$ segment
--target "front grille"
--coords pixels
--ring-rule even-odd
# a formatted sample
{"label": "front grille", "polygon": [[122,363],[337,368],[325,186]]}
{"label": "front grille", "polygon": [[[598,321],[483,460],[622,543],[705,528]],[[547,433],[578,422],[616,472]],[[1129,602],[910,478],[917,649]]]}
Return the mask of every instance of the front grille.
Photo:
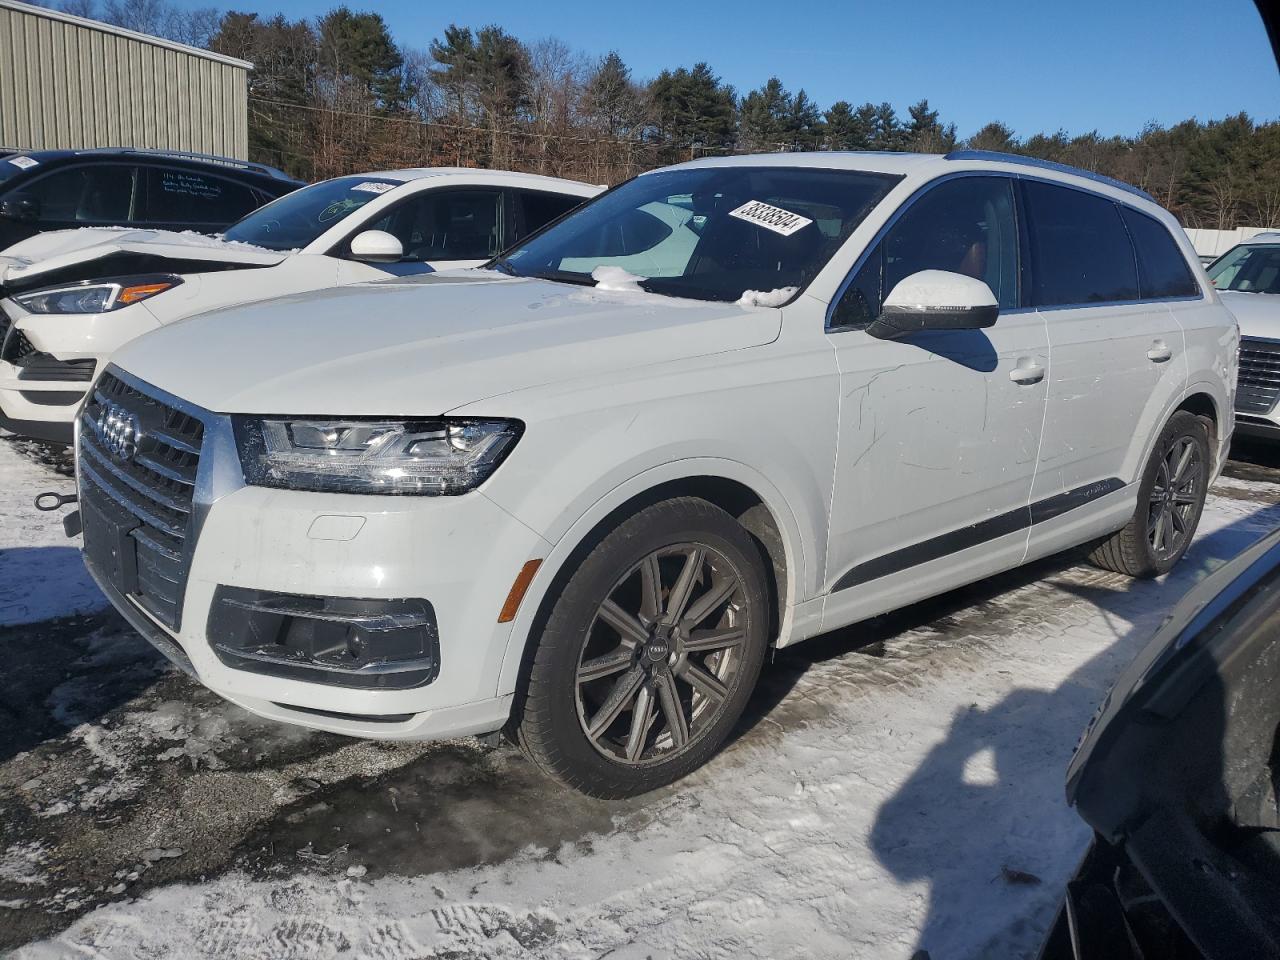
{"label": "front grille", "polygon": [[1235,408],[1239,412],[1261,414],[1270,413],[1280,396],[1280,342],[1242,338],[1239,355],[1239,369]]}
{"label": "front grille", "polygon": [[[169,405],[107,372],[102,376],[81,415],[78,463],[82,509],[99,511],[114,518],[136,550],[136,577],[123,589],[160,622],[176,631],[179,627],[191,552],[193,497],[203,435],[202,421]],[[134,450],[113,453],[95,425],[108,406],[138,418],[140,437]],[[86,552],[91,558],[94,553],[86,531]]]}

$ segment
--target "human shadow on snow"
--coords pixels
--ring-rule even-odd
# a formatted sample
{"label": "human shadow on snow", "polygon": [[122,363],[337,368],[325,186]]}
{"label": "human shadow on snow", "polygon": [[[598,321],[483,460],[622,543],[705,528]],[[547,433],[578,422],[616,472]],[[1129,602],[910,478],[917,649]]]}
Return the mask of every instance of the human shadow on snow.
{"label": "human shadow on snow", "polygon": [[[1120,581],[1114,588],[1059,581],[1057,588],[1093,603],[1110,620],[1116,639],[1051,690],[1020,687],[989,709],[974,705],[956,711],[946,736],[878,812],[870,837],[871,850],[901,884],[927,883],[929,907],[918,938],[916,956],[944,960],[965,957],[1013,957],[1034,955],[1067,880],[1063,865],[1076,863],[1088,840],[1089,829],[1064,802],[1065,771],[1078,737],[1119,672],[1148,642],[1172,606],[1215,565],[1234,556],[1260,536],[1256,517],[1242,520],[1196,540],[1178,568],[1160,581]],[[972,918],[1009,907],[1010,896],[1023,899],[1022,906],[994,942],[973,942]],[[1011,884],[1019,889],[1013,892],[996,889]]]}

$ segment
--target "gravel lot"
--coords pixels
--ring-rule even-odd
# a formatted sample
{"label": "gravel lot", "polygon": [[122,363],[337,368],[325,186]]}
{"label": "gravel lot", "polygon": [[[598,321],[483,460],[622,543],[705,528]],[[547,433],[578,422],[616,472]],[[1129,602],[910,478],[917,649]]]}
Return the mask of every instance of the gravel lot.
{"label": "gravel lot", "polygon": [[674,787],[630,802],[597,802],[548,786],[513,749],[469,742],[387,745],[316,734],[252,718],[174,671],[101,602],[56,522],[29,507],[36,491],[69,487],[64,460],[11,440],[0,440],[0,946],[20,957],[570,957],[911,956],[926,948],[934,960],[1032,955],[1088,834],[1061,798],[1064,769],[1077,736],[1112,679],[1192,583],[1280,522],[1280,456],[1264,448],[1242,450],[1213,494],[1189,558],[1163,581],[1138,584],[1061,557],[784,651],[774,658],[734,742],[709,767]]}

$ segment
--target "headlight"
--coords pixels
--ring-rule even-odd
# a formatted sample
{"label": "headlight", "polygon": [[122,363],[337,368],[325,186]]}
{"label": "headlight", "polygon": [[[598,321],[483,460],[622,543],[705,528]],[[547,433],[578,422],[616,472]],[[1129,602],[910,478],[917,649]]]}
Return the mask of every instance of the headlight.
{"label": "headlight", "polygon": [[444,418],[418,421],[286,419],[235,417],[233,421],[246,482],[254,485],[316,491],[401,495],[455,495],[467,492],[487,480],[517,441],[524,426],[517,421]]}
{"label": "headlight", "polygon": [[108,312],[142,301],[182,283],[181,277],[172,275],[162,275],[106,281],[92,281],[60,287],[39,290],[12,297],[16,302],[29,312],[37,314],[87,314]]}

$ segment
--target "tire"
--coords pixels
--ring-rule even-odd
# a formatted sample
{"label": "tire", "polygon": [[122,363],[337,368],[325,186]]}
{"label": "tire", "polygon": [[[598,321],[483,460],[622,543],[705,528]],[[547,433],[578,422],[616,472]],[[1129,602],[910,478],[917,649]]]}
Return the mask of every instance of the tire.
{"label": "tire", "polygon": [[[1094,548],[1090,555],[1090,561],[1101,568],[1138,578],[1152,578],[1168,572],[1184,554],[1193,537],[1203,510],[1211,469],[1211,451],[1207,426],[1203,419],[1186,411],[1177,411],[1168,421],[1157,440],[1140,480],[1136,512],[1126,526]],[[1184,453],[1191,458],[1184,466],[1185,475],[1177,475],[1177,467]],[[1174,484],[1166,481],[1171,472],[1175,474]]]}
{"label": "tire", "polygon": [[509,732],[526,756],[548,776],[588,795],[605,798],[631,797],[671,783],[705,763],[720,747],[740,717],[758,677],[768,643],[769,601],[761,549],[728,513],[698,498],[677,498],[644,508],[604,535],[569,576],[551,606],[527,663]]}

